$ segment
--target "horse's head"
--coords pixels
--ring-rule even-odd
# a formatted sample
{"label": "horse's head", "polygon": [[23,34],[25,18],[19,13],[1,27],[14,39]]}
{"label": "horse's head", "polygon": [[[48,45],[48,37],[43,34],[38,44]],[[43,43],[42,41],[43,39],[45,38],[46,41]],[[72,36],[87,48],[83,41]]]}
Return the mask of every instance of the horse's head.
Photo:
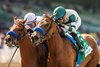
{"label": "horse's head", "polygon": [[7,33],[5,39],[5,43],[9,46],[16,45],[18,40],[22,39],[25,35],[26,34],[26,30],[24,26],[24,23],[27,21],[22,19],[17,19],[17,17],[14,17],[14,23],[11,27],[9,31]]}
{"label": "horse's head", "polygon": [[58,31],[58,29],[55,22],[54,22],[52,18],[54,17],[52,16],[48,16],[48,15],[44,17],[38,24],[34,29],[33,31],[34,31],[31,36],[32,42],[36,44],[42,43],[43,41],[49,39],[51,36],[52,38],[52,35]]}

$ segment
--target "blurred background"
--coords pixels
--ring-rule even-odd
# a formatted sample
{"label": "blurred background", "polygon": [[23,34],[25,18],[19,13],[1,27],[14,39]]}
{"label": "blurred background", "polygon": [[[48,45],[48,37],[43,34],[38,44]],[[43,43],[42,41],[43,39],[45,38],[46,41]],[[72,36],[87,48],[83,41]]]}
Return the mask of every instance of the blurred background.
{"label": "blurred background", "polygon": [[[55,7],[59,6],[63,6],[67,9],[75,9],[79,14],[82,20],[82,24],[80,28],[79,29],[80,32],[83,33],[88,33],[92,35],[96,40],[99,46],[100,44],[100,3],[99,5],[100,1],[100,0],[0,0],[0,63],[2,63],[0,67],[4,67],[8,64],[5,65],[4,63],[8,63],[9,59],[10,61],[11,56],[13,53],[15,48],[10,48],[4,45],[4,40],[3,42],[6,33],[9,29],[9,28],[13,23],[13,16],[18,16],[18,18],[24,18],[24,15],[29,12],[32,12],[36,14],[37,15],[43,15],[43,14],[46,10],[49,14],[53,14],[52,13]],[[18,59],[15,58],[14,57],[13,62],[12,67],[16,67],[16,62],[19,66],[19,61],[20,57],[19,55],[19,51],[17,51],[17,53],[15,57],[18,57],[16,58]],[[99,48],[100,50],[100,47],[98,47]],[[18,65],[17,67],[19,67]]]}

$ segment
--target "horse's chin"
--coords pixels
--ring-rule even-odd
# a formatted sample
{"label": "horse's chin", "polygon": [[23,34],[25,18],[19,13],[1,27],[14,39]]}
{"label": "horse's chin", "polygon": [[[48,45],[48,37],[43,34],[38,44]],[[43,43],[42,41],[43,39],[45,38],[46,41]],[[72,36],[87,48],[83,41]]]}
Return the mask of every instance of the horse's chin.
{"label": "horse's chin", "polygon": [[39,39],[38,41],[34,41],[32,38],[31,40],[33,44],[33,45],[38,46],[40,43]]}
{"label": "horse's chin", "polygon": [[13,47],[12,44],[7,44],[9,43],[5,44],[9,47]]}
{"label": "horse's chin", "polygon": [[34,41],[32,38],[31,40],[33,44],[38,44],[38,41]]}
{"label": "horse's chin", "polygon": [[13,47],[14,45],[14,43],[12,42],[5,42],[5,46],[6,45],[9,47]]}

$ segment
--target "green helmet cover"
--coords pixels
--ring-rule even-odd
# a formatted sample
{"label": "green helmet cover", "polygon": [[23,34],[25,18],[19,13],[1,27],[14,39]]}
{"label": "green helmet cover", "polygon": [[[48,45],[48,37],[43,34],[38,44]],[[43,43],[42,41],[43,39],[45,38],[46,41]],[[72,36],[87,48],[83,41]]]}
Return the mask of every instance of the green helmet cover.
{"label": "green helmet cover", "polygon": [[53,12],[53,15],[55,15],[54,19],[57,19],[63,17],[66,12],[64,7],[60,6],[56,8],[55,8]]}

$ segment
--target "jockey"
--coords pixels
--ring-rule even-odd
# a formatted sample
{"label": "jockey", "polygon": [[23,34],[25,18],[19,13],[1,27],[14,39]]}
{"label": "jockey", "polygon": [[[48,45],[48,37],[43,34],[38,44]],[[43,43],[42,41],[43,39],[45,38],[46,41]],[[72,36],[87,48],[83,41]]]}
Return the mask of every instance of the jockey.
{"label": "jockey", "polygon": [[[42,16],[37,16],[34,13],[28,13],[24,16],[24,20],[26,20],[25,27],[30,34],[34,31],[32,30],[37,24],[41,20],[42,20]],[[27,20],[26,19],[27,19]]]}
{"label": "jockey", "polygon": [[67,32],[78,42],[78,46],[80,50],[80,51],[84,51],[83,47],[78,38],[75,32],[76,32],[76,30],[80,27],[81,23],[81,19],[77,12],[75,10],[69,9],[65,9],[64,7],[60,6],[58,7],[56,7],[53,12],[54,18],[53,19],[57,24],[59,28],[60,26],[61,31],[60,35],[61,33],[61,36],[65,36],[66,31]]}
{"label": "jockey", "polygon": [[[28,34],[29,32],[30,37],[33,32],[33,29],[36,25],[37,27],[38,22],[42,20],[44,16],[37,16],[33,13],[28,13],[24,16],[24,20],[26,20],[25,27],[27,30]],[[42,47],[43,45],[46,50],[46,52],[48,52],[48,48],[45,44],[45,42],[43,42],[42,45]]]}

